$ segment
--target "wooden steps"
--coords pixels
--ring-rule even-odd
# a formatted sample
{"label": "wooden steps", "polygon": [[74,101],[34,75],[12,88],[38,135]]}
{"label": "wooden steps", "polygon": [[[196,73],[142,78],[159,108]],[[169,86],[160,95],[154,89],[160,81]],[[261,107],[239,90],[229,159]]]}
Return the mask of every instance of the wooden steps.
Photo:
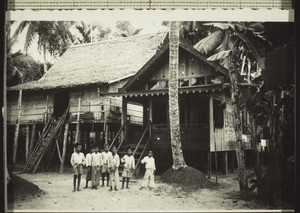
{"label": "wooden steps", "polygon": [[59,130],[63,125],[65,121],[67,113],[69,108],[67,108],[67,109],[59,121],[56,122],[53,118],[49,119],[37,143],[24,167],[23,172],[32,173],[30,172],[35,173],[36,170],[41,161],[47,152],[49,148],[53,142],[55,137],[59,131]]}

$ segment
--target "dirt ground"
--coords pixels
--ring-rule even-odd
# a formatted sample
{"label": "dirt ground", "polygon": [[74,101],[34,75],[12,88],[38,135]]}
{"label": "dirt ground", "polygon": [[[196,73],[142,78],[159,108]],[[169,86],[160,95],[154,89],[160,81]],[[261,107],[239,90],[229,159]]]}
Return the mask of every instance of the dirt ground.
{"label": "dirt ground", "polygon": [[184,210],[188,211],[211,210],[216,209],[220,210],[251,209],[269,209],[269,207],[257,201],[243,201],[238,199],[238,184],[236,174],[232,173],[228,175],[219,177],[219,184],[218,189],[201,189],[191,193],[180,193],[178,189],[166,184],[158,182],[160,177],[156,176],[156,185],[155,189],[151,191],[147,189],[139,190],[141,183],[141,179],[130,183],[130,189],[109,192],[107,187],[101,187],[97,190],[87,189],[83,189],[85,182],[85,175],[83,175],[81,187],[82,191],[76,192],[72,192],[72,173],[67,173],[61,174],[52,172],[50,173],[24,174],[19,174],[19,176],[35,184],[46,193],[39,197],[31,199],[15,202],[9,205],[9,210],[22,210],[27,211],[31,210],[54,211],[137,211],[180,211]]}

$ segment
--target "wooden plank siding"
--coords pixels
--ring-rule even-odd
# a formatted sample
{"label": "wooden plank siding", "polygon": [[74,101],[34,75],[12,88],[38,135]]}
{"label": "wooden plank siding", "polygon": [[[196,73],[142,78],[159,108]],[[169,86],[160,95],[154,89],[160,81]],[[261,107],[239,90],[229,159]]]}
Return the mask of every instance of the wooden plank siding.
{"label": "wooden plank siding", "polygon": [[[44,95],[37,95],[33,96],[32,94],[27,94],[24,92],[22,99],[21,118],[21,122],[39,121],[42,122],[44,118],[44,115],[46,111],[46,96]],[[7,122],[10,124],[15,124],[17,119],[18,110],[18,106],[17,101],[18,97],[14,94],[9,94],[7,100]],[[48,112],[51,113],[53,110],[53,96],[49,96]]]}
{"label": "wooden plank siding", "polygon": [[[116,112],[122,112],[122,98],[120,97],[105,96],[99,97],[98,91],[98,87],[86,87],[79,89],[80,88],[69,89],[70,115],[70,121],[75,121],[77,116],[78,108],[78,98],[81,97],[81,106],[80,113],[83,114],[88,112],[93,114],[95,119],[103,119],[108,116],[109,117],[113,117],[117,122],[121,122],[121,115]],[[47,94],[49,96],[48,103],[48,114],[52,114],[53,112],[55,91],[45,91],[43,95],[34,92],[28,93],[24,93],[22,100],[21,122],[35,122],[37,121],[42,122],[44,118],[44,114],[46,113]],[[8,96],[7,103],[7,122],[10,124],[15,124],[17,119],[18,111],[18,96],[13,93]],[[140,105],[129,103],[128,106],[128,111],[127,113],[133,123],[141,124],[143,121],[143,107]],[[115,88],[116,85],[120,86],[119,83],[114,85],[110,88]]]}

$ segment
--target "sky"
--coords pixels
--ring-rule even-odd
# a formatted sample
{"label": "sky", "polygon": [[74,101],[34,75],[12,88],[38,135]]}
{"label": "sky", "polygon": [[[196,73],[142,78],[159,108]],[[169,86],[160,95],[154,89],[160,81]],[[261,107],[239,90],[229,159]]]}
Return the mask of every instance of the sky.
{"label": "sky", "polygon": [[[139,34],[146,34],[158,32],[167,30],[166,27],[165,27],[161,25],[161,21],[154,21],[145,19],[141,20],[135,19],[137,20],[130,20],[130,22],[134,28],[142,28],[142,32],[141,30]],[[40,62],[44,61],[43,60],[43,56],[38,50],[37,46],[37,42],[38,38],[36,37],[32,44],[29,48],[27,53],[31,56],[36,60]],[[27,29],[25,29],[19,37],[17,42],[16,42],[12,48],[12,52],[15,53],[13,52],[21,51],[25,53],[24,49],[24,45],[26,34]],[[112,20],[106,20],[102,22],[98,20],[104,28],[109,28],[113,30],[111,31],[114,31],[116,23],[116,21]],[[14,32],[20,22],[15,22],[11,27],[11,34],[12,36]],[[55,63],[56,59],[48,54],[47,56],[47,60],[51,63]],[[78,30],[71,29],[70,31],[75,35],[79,32],[75,32]]]}

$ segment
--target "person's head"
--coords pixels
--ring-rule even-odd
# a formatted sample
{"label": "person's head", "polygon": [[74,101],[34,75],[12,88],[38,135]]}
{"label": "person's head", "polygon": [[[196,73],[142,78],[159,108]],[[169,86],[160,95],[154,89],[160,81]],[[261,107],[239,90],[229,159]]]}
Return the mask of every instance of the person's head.
{"label": "person's head", "polygon": [[95,147],[94,149],[95,153],[98,153],[99,151],[99,147]]}
{"label": "person's head", "polygon": [[106,144],[104,147],[104,151],[107,152],[109,151],[109,146]]}
{"label": "person's head", "polygon": [[90,151],[91,154],[95,151],[94,148],[91,148]]}
{"label": "person's head", "polygon": [[153,152],[150,150],[148,153],[148,157],[153,157]]}
{"label": "person's head", "polygon": [[117,151],[116,146],[113,146],[112,148],[112,152],[114,155]]}
{"label": "person's head", "polygon": [[127,153],[130,157],[132,154],[132,150],[130,148],[127,150]]}
{"label": "person's head", "polygon": [[76,151],[79,152],[81,151],[82,147],[79,143],[76,143],[75,146]]}

